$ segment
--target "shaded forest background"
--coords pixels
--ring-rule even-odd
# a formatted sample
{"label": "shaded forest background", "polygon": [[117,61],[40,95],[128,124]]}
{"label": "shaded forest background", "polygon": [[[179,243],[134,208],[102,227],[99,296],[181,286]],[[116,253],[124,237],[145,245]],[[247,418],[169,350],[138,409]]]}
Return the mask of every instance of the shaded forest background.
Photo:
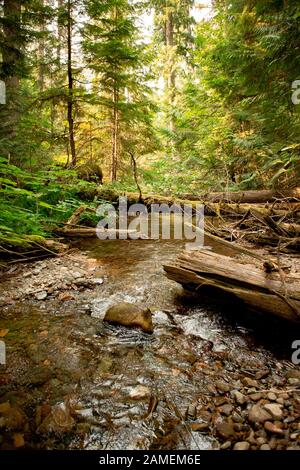
{"label": "shaded forest background", "polygon": [[300,4],[296,1],[274,0],[213,0],[209,13],[200,20],[198,13],[204,5],[193,0],[0,0],[0,47],[2,55],[0,77],[6,88],[6,103],[0,104],[0,243],[14,246],[49,235],[87,199],[93,208],[106,197],[94,192],[103,179],[103,189],[136,190],[134,169],[137,164],[139,183],[144,192],[171,195],[198,194],[216,191],[270,188],[293,188],[299,183],[300,165],[300,111],[297,79],[300,73]]}

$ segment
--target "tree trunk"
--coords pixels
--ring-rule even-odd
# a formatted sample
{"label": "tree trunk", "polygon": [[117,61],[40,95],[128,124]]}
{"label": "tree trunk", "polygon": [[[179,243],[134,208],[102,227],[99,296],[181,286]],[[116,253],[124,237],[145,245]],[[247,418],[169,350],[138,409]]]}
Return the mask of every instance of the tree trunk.
{"label": "tree trunk", "polygon": [[292,201],[300,200],[300,188],[292,188],[294,189],[280,190],[252,190],[232,192],[214,192],[206,194],[200,195],[190,195],[188,194],[182,195],[182,199],[197,200],[203,200],[207,202],[218,202],[241,203],[262,203],[273,202],[279,199],[291,200]]}
{"label": "tree trunk", "polygon": [[[22,44],[21,27],[21,5],[19,0],[4,0],[3,11],[3,27],[2,48],[2,78],[5,84],[4,96],[5,105],[1,105],[2,109],[1,124],[3,136],[11,140],[15,138],[20,117],[18,98],[20,79],[20,63],[22,56],[21,48]],[[18,162],[14,160],[13,155],[11,155],[13,161],[17,164]],[[8,152],[8,157],[11,157]]]}
{"label": "tree trunk", "polygon": [[215,297],[217,292],[226,294],[241,301],[253,310],[269,313],[294,322],[300,323],[300,292],[299,273],[294,275],[284,275],[283,280],[279,273],[266,273],[263,267],[259,267],[250,261],[246,264],[228,256],[221,255],[205,250],[194,252],[183,252],[177,259],[175,264],[164,266],[168,278],[176,281],[188,289],[195,290],[199,295],[212,293]]}
{"label": "tree trunk", "polygon": [[71,0],[68,0],[67,8],[68,8],[67,38],[68,52],[68,104],[67,109],[69,132],[69,142],[71,155],[71,159],[72,167],[75,167],[77,162],[75,142],[74,131],[74,116],[73,118],[74,110],[74,84],[72,66],[72,4]]}
{"label": "tree trunk", "polygon": [[[167,11],[167,14],[165,26],[165,42],[168,50],[169,60],[169,65],[170,67],[168,72],[167,83],[167,88],[169,100],[169,104],[172,106],[174,105],[176,94],[175,92],[176,88],[176,73],[175,68],[176,62],[175,53],[174,30],[174,24],[173,15],[172,11]],[[174,121],[171,115],[170,122],[170,130],[174,130]]]}
{"label": "tree trunk", "polygon": [[[38,75],[39,84],[40,92],[44,92],[45,80],[45,42],[43,34],[44,34],[45,26],[45,22],[42,13],[42,16],[41,23],[39,27],[41,35],[41,36],[38,41],[38,54],[39,58]],[[44,6],[44,0],[41,0],[41,8],[45,7]]]}
{"label": "tree trunk", "polygon": [[111,170],[111,181],[114,182],[117,180],[117,176],[118,154],[118,150],[119,128],[119,124],[118,101],[118,90],[115,84],[113,92],[113,108],[112,131],[112,147]]}

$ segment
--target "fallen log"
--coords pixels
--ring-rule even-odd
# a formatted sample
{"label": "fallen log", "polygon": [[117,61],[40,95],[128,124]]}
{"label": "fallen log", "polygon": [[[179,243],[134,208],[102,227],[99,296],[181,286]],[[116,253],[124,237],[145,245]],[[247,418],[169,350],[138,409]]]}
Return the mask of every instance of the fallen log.
{"label": "fallen log", "polygon": [[267,273],[263,265],[259,267],[250,261],[245,264],[239,260],[203,249],[196,252],[190,252],[186,251],[179,255],[175,263],[170,265],[165,265],[164,269],[168,278],[179,283],[188,289],[195,291],[199,294],[203,291],[205,293],[211,289],[228,294],[254,310],[271,314],[300,324],[300,274],[284,275],[284,281],[278,272]]}
{"label": "fallen log", "polygon": [[[61,233],[64,237],[77,238],[93,238],[97,237],[97,229],[93,227],[92,228],[86,227],[69,228],[65,227],[61,231],[56,233]],[[112,229],[104,229],[104,232],[108,239],[120,239],[118,238],[124,239],[124,238],[128,239],[135,238],[133,239],[141,238],[145,239],[147,237],[141,233],[134,230]]]}
{"label": "fallen log", "polygon": [[184,194],[182,197],[184,199],[195,200],[204,200],[208,202],[218,202],[241,203],[263,203],[272,202],[278,199],[284,199],[287,201],[295,201],[300,200],[300,188],[292,188],[294,189],[282,190],[251,190],[231,192],[213,192],[205,194],[199,195]]}

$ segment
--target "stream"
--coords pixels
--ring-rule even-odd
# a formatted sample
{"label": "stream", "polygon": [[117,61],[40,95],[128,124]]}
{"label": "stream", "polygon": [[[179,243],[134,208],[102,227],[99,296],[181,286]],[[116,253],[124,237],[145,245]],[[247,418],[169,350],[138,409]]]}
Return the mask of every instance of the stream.
{"label": "stream", "polygon": [[[249,448],[258,449],[263,445],[281,449],[299,446],[300,430],[299,419],[300,411],[299,392],[289,392],[289,388],[296,389],[299,369],[291,363],[291,343],[296,333],[275,320],[247,314],[244,309],[227,307],[193,296],[164,276],[162,265],[174,259],[184,246],[184,242],[172,240],[109,240],[87,239],[74,244],[74,250],[64,257],[26,264],[2,279],[0,286],[1,300],[1,335],[6,345],[7,364],[0,366],[0,449],[65,449],[231,449],[236,442],[246,442]],[[142,304],[150,308],[153,315],[154,333],[149,335],[138,330],[101,322],[108,307],[122,301]],[[270,432],[248,420],[249,407],[261,401],[262,405],[275,402],[284,412],[275,422],[281,432]],[[93,287],[79,283],[86,276],[96,280]],[[274,396],[265,397],[265,389]]]}

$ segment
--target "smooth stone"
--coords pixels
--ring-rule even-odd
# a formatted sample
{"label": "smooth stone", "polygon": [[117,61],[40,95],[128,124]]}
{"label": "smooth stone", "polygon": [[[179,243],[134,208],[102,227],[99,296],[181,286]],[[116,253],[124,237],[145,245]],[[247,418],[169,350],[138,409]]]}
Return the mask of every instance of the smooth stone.
{"label": "smooth stone", "polygon": [[247,387],[252,388],[250,387],[258,388],[258,382],[256,380],[246,377],[242,380],[242,381],[245,387]]}
{"label": "smooth stone", "polygon": [[248,418],[250,422],[257,423],[264,423],[264,422],[269,420],[272,418],[271,414],[261,407],[262,406],[257,405],[253,405],[249,412]]}
{"label": "smooth stone", "polygon": [[268,432],[279,435],[283,435],[284,433],[285,432],[273,423],[269,421],[267,421],[264,423],[264,427]]}
{"label": "smooth stone", "polygon": [[228,416],[232,413],[233,407],[233,406],[229,404],[226,404],[222,405],[219,409],[221,413],[226,415]]}
{"label": "smooth stone", "polygon": [[273,403],[274,404],[268,404],[264,405],[264,409],[268,411],[267,412],[271,414],[272,418],[275,420],[281,420],[283,416],[283,412],[281,406],[281,405]]}
{"label": "smooth stone", "polygon": [[220,437],[227,440],[228,439],[235,436],[235,431],[232,423],[221,421],[222,422],[218,422],[216,426],[216,431],[219,437]]}
{"label": "smooth stone", "polygon": [[40,292],[39,292],[35,294],[35,298],[40,301],[45,300],[47,298],[48,294],[46,291],[42,291]]}
{"label": "smooth stone", "polygon": [[240,392],[236,390],[233,390],[231,393],[231,395],[239,405],[243,405],[247,400],[246,396]]}
{"label": "smooth stone", "polygon": [[246,451],[250,449],[250,445],[249,442],[241,441],[243,442],[238,442],[234,444],[233,450],[244,451]]}
{"label": "smooth stone", "polygon": [[268,444],[264,444],[260,446],[260,450],[264,450],[267,451],[271,450],[270,446]]}
{"label": "smooth stone", "polygon": [[104,321],[114,324],[122,325],[128,327],[136,327],[141,328],[144,332],[149,333],[153,333],[153,329],[152,316],[151,312],[148,308],[144,308],[135,304],[123,302],[115,305],[109,308],[105,314]]}
{"label": "smooth stone", "polygon": [[217,381],[215,385],[216,385],[217,390],[222,393],[225,393],[229,392],[230,388],[228,384],[224,382],[220,381]]}

